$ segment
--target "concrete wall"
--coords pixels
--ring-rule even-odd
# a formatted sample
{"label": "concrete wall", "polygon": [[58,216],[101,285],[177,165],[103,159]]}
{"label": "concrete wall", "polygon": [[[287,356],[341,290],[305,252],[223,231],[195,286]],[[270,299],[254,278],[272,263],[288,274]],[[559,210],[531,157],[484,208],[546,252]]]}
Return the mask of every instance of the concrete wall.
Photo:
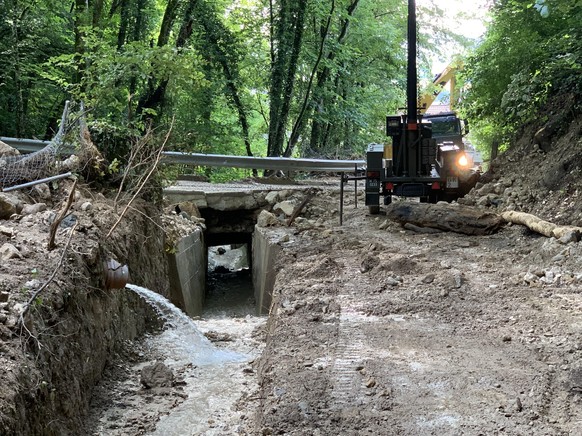
{"label": "concrete wall", "polygon": [[275,281],[277,272],[275,266],[281,247],[276,243],[281,237],[266,229],[256,226],[253,236],[252,253],[252,273],[255,299],[258,314],[267,314],[270,309]]}
{"label": "concrete wall", "polygon": [[175,253],[168,254],[168,258],[170,285],[170,301],[190,316],[199,316],[202,311],[204,301],[206,281],[207,255],[207,250],[204,240],[202,231],[198,230],[178,242]]}
{"label": "concrete wall", "polygon": [[[202,231],[197,231],[179,241],[176,252],[168,255],[168,262],[170,285],[170,301],[191,316],[199,316],[203,308],[205,292],[207,261],[207,249]],[[276,264],[281,248],[278,243],[283,235],[281,230],[269,229],[256,227],[252,237],[252,272],[257,314],[268,314],[271,305],[272,295],[276,277]]]}

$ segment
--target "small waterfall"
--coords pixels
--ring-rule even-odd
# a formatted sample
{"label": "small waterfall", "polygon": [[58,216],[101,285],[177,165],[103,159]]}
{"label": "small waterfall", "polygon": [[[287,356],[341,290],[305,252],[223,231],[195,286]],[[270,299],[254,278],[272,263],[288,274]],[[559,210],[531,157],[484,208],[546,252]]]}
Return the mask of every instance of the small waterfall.
{"label": "small waterfall", "polygon": [[128,283],[127,288],[135,292],[154,308],[165,323],[165,330],[151,339],[156,347],[163,351],[170,363],[191,363],[198,366],[234,362],[243,362],[249,358],[239,353],[216,348],[199,330],[193,320],[164,297],[148,289]]}

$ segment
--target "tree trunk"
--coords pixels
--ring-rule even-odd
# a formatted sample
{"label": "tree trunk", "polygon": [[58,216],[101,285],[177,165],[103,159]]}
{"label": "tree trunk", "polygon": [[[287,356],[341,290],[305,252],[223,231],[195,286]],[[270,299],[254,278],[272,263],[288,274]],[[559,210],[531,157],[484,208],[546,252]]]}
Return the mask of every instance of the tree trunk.
{"label": "tree trunk", "polygon": [[502,213],[502,218],[509,222],[522,225],[537,233],[541,234],[547,237],[554,237],[559,239],[570,233],[576,233],[578,240],[581,233],[582,235],[582,228],[574,226],[560,226],[544,220],[534,215],[522,212],[512,211],[507,211]]}
{"label": "tree trunk", "polygon": [[284,155],[286,157],[291,156],[302,131],[305,125],[305,115],[308,104],[311,98],[311,92],[314,79],[319,67],[319,65],[323,57],[325,45],[329,32],[333,14],[335,9],[335,0],[332,0],[331,7],[325,26],[322,26],[320,34],[321,34],[321,41],[317,58],[311,73],[302,106],[299,114],[294,124]]}
{"label": "tree trunk", "polygon": [[[148,82],[148,88],[144,95],[140,98],[136,112],[140,116],[145,109],[158,109],[163,106],[165,98],[168,83],[168,79],[159,80],[153,76]],[[175,46],[179,48],[183,47],[191,36],[193,30],[192,27],[193,22],[192,14],[199,0],[190,0],[185,11],[183,21],[179,31]],[[169,6],[175,8],[175,5],[169,5],[166,10],[163,21],[163,26],[170,26],[164,29],[168,32],[171,30],[171,23],[165,22],[171,16],[173,12],[168,11]],[[167,43],[169,40],[168,34],[163,36],[161,33],[158,41],[158,45],[161,43]]]}
{"label": "tree trunk", "polygon": [[[325,113],[325,107],[333,105],[333,102],[326,102],[323,96],[325,87],[329,82],[331,75],[331,69],[327,65],[318,75],[317,84],[313,93],[315,101],[313,105],[316,112]],[[310,146],[316,150],[324,150],[326,146],[326,140],[329,139],[329,127],[323,122],[315,117],[313,118],[310,139]],[[344,43],[347,36],[351,21],[359,4],[360,0],[353,0],[347,8],[345,17],[341,25],[339,34],[337,40],[336,46],[341,47]],[[338,54],[336,51],[330,51],[327,56],[327,64],[332,63]]]}
{"label": "tree trunk", "polygon": [[270,94],[271,99],[268,150],[268,156],[281,156],[290,109],[299,57],[301,49],[304,29],[305,11],[308,0],[282,0],[280,8],[279,19],[276,23],[275,39],[271,43],[275,48],[275,60],[272,66]]}
{"label": "tree trunk", "polygon": [[465,206],[451,205],[446,203],[428,204],[424,203],[398,202],[390,205],[386,207],[386,215],[391,219],[403,224],[409,223],[421,227],[426,227],[470,235],[487,235],[495,233],[503,226],[504,220],[501,216],[488,212],[484,212],[478,209]]}
{"label": "tree trunk", "polygon": [[[227,30],[217,17],[211,16],[212,12],[205,9],[198,19],[204,30],[207,42],[210,50],[214,51],[213,58],[219,63],[226,80],[226,88],[225,92],[227,99],[231,105],[236,110],[243,135],[246,152],[248,156],[254,156],[251,149],[250,134],[247,112],[241,99],[238,84],[238,68],[237,61],[234,56],[230,56],[227,52],[230,44],[226,37],[231,33]],[[227,44],[227,48],[222,46]]]}

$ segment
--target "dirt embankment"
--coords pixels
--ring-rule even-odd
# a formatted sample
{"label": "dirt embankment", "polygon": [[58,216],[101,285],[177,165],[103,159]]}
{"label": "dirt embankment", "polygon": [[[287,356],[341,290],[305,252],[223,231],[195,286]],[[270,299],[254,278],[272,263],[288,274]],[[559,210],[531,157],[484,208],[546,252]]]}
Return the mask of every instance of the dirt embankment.
{"label": "dirt embankment", "polygon": [[[142,285],[164,292],[168,289],[163,230],[153,217],[159,216],[159,211],[144,203],[135,205],[110,238],[105,237],[115,220],[110,201],[83,188],[78,189],[72,209],[57,231],[57,248],[51,252],[46,249],[50,225],[66,200],[72,184],[67,180],[53,186],[39,185],[28,193],[0,194],[2,216],[0,222],[0,241],[2,260],[0,268],[0,367],[0,433],[8,435],[56,435],[79,434],[94,386],[101,379],[104,368],[126,340],[131,340],[157,324],[157,317],[147,305],[128,290],[105,290],[103,263],[111,257],[128,266],[132,279]],[[22,326],[18,319],[31,301]],[[48,283],[35,300],[29,301],[35,292]],[[71,239],[66,243],[74,227]]]}
{"label": "dirt embankment", "polygon": [[[509,150],[498,157],[491,165],[491,170],[483,175],[482,180],[460,203],[487,207],[496,211],[515,210],[531,213],[560,225],[582,226],[582,116],[571,116],[565,118],[563,123],[554,129],[542,148],[536,136],[539,125],[525,127],[523,134]],[[560,118],[557,113],[553,118]]]}
{"label": "dirt embankment", "polygon": [[[284,256],[280,259],[265,351],[256,366],[261,388],[248,430],[252,434],[324,435],[329,434],[355,435],[511,434],[550,435],[578,434],[582,420],[582,312],[582,269],[578,260],[582,254],[582,242],[563,243],[554,238],[547,238],[516,225],[506,225],[496,235],[466,236],[453,233],[423,233],[407,230],[381,216],[368,216],[363,209],[352,209],[349,194],[343,228],[334,219],[298,230],[289,243],[282,243]],[[582,172],[580,118],[563,127],[543,149],[534,145],[534,129],[494,163],[492,170],[462,203],[493,212],[515,210],[532,213],[559,224],[580,226]],[[315,199],[306,212],[337,208],[337,198],[329,195]]]}

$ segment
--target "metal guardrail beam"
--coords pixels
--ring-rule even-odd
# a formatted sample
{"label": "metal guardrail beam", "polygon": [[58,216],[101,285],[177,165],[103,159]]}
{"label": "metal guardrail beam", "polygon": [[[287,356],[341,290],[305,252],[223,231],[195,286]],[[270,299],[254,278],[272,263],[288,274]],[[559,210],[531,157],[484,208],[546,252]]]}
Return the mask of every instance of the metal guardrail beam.
{"label": "metal guardrail beam", "polygon": [[260,157],[238,156],[191,153],[169,152],[163,152],[163,162],[168,163],[200,166],[223,167],[254,169],[279,170],[284,171],[313,171],[336,172],[352,172],[358,167],[364,166],[364,160],[337,160],[315,159],[304,159],[269,157]]}
{"label": "metal guardrail beam", "polygon": [[38,151],[48,145],[49,141],[36,140],[32,139],[24,139],[8,137],[0,137],[0,141],[1,141],[14,148],[15,148],[21,152],[30,153]]}
{"label": "metal guardrail beam", "polygon": [[[163,152],[162,162],[168,164],[178,164],[194,166],[228,167],[235,168],[266,170],[324,172],[352,172],[366,164],[364,160],[338,160],[316,159],[304,159],[273,157],[255,157],[175,152]],[[22,152],[36,152],[45,146],[50,142],[37,140],[0,137],[0,140]]]}

